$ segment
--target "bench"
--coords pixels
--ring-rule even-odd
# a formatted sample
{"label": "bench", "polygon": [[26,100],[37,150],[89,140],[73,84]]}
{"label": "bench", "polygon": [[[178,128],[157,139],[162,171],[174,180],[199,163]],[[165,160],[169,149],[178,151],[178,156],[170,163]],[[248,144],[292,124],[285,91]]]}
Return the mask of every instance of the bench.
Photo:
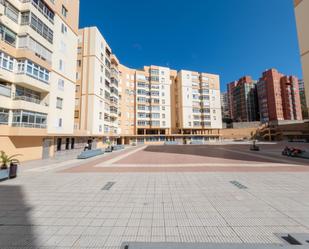
{"label": "bench", "polygon": [[201,145],[205,143],[201,140],[194,140],[193,142],[192,140],[190,144],[193,145]]}
{"label": "bench", "polygon": [[114,145],[113,147],[112,145],[112,150],[115,151],[119,150],[124,149],[124,145]]}
{"label": "bench", "polygon": [[176,141],[166,141],[165,140],[164,145],[178,145],[178,142]]}
{"label": "bench", "polygon": [[104,150],[100,149],[97,149],[93,150],[87,150],[80,153],[77,157],[77,159],[85,159],[93,157],[104,154]]}
{"label": "bench", "polygon": [[112,152],[112,147],[108,147],[106,148],[105,149],[106,154],[107,153]]}

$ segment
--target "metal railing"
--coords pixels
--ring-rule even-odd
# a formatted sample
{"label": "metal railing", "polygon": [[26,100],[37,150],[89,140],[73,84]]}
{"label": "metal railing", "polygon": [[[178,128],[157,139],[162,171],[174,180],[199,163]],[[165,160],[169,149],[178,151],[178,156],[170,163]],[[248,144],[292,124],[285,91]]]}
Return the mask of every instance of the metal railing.
{"label": "metal railing", "polygon": [[16,127],[31,128],[38,128],[42,129],[47,128],[47,124],[30,123],[19,123],[13,122],[12,125],[12,127]]}
{"label": "metal railing", "polygon": [[41,104],[41,100],[34,98],[26,96],[16,96],[15,95],[14,100],[22,100],[28,102],[34,103],[37,104]]}

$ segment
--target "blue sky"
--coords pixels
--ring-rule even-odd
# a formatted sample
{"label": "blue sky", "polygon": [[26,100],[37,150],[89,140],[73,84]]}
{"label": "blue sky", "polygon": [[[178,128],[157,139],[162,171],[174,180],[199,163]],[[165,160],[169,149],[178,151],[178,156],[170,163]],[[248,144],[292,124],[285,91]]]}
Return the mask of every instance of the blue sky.
{"label": "blue sky", "polygon": [[158,0],[154,1],[138,0],[81,0],[80,27],[97,26],[110,45],[113,51],[124,65],[134,68],[140,68],[144,65],[155,65],[166,66],[176,69],[185,69],[219,74],[221,78],[221,89],[225,91],[226,83],[237,79],[244,75],[250,75],[257,79],[265,69],[273,67],[286,74],[292,74],[300,77],[302,76],[292,0],[193,0],[189,1],[181,0]]}

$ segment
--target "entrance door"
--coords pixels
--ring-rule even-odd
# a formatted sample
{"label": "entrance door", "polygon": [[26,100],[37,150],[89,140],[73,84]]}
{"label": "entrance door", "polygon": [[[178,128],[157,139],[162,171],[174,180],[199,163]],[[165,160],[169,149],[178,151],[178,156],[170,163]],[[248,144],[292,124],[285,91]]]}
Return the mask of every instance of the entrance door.
{"label": "entrance door", "polygon": [[49,138],[44,138],[43,141],[42,159],[48,159],[50,156],[50,148],[52,144],[52,140]]}

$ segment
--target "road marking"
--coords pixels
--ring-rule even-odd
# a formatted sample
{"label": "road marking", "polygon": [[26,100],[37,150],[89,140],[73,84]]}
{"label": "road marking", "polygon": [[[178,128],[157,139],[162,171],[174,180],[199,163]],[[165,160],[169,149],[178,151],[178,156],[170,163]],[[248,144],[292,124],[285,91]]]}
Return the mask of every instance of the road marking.
{"label": "road marking", "polygon": [[133,154],[146,148],[148,146],[146,145],[141,147],[140,147],[135,150],[129,152],[118,156],[119,157],[114,157],[114,158],[99,164],[93,167],[106,167],[104,166],[112,164],[120,160]]}

